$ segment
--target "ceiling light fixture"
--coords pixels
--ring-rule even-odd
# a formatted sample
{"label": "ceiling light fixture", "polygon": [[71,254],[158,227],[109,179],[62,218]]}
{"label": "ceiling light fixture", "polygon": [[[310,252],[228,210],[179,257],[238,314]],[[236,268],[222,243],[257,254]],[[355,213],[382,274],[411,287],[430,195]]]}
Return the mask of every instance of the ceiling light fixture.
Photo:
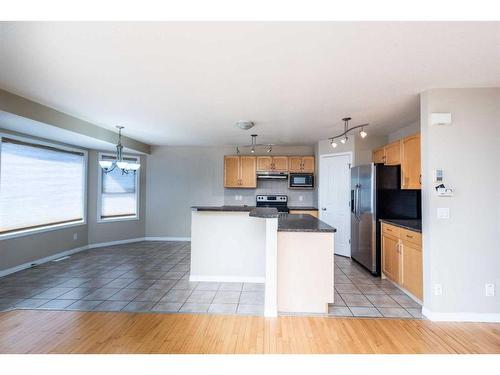
{"label": "ceiling light fixture", "polygon": [[259,147],[265,147],[267,153],[271,153],[273,144],[258,144],[257,141],[257,134],[252,134],[251,137],[251,144],[247,145],[236,146],[236,149],[238,154],[240,153],[240,149],[249,148],[250,148],[250,152],[253,154],[257,152]]}
{"label": "ceiling light fixture", "polygon": [[350,129],[348,123],[351,119],[350,117],[346,117],[341,120],[344,121],[344,132],[335,136],[329,138],[331,144],[333,148],[337,147],[337,143],[334,141],[340,137],[340,141],[343,145],[347,143],[348,138],[347,134],[352,131],[356,129],[361,128],[361,130],[358,134],[362,137],[360,138],[365,138],[367,135],[363,128],[370,125],[368,123],[360,125],[355,126],[351,128]]}
{"label": "ceiling light fixture", "polygon": [[116,153],[115,160],[100,160],[99,164],[105,173],[111,173],[114,169],[119,168],[123,174],[127,174],[131,172],[136,172],[140,167],[140,163],[135,161],[131,162],[124,160],[123,155],[123,147],[121,143],[121,132],[124,127],[122,126],[115,126],[118,130],[118,143],[116,146]]}
{"label": "ceiling light fixture", "polygon": [[236,122],[236,126],[239,128],[243,130],[248,130],[254,126],[255,125],[254,122],[245,120],[240,120]]}

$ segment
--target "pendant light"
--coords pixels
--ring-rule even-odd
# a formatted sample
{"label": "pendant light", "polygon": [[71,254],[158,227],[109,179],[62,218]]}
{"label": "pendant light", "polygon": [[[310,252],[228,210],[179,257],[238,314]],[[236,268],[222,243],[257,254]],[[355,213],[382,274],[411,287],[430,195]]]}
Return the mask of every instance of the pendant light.
{"label": "pendant light", "polygon": [[122,174],[127,174],[131,172],[136,172],[140,167],[140,163],[136,161],[127,161],[123,159],[123,147],[121,143],[121,132],[124,127],[122,126],[115,126],[118,130],[118,143],[116,146],[116,153],[115,160],[100,160],[99,164],[105,173],[109,173],[118,168],[121,170]]}

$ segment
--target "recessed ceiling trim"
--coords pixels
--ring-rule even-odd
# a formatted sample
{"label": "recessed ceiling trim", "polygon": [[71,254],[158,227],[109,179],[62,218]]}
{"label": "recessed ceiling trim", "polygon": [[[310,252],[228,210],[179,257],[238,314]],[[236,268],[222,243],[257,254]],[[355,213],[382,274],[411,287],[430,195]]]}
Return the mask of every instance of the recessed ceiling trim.
{"label": "recessed ceiling trim", "polygon": [[[115,144],[117,136],[115,132],[108,130],[86,121],[77,118],[9,92],[0,89],[0,110],[56,127],[112,144]],[[122,145],[128,149],[148,154],[151,153],[151,146],[130,138],[122,136]]]}

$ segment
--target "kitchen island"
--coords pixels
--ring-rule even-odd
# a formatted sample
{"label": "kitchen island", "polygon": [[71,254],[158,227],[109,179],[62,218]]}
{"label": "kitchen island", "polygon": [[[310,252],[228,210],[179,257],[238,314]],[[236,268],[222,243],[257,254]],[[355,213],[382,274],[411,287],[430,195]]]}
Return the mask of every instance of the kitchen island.
{"label": "kitchen island", "polygon": [[197,206],[192,208],[191,249],[191,281],[242,282],[256,282],[265,283],[265,316],[276,316],[278,312],[291,313],[327,313],[328,303],[333,303],[333,235],[336,230],[311,215],[278,214],[276,208],[258,208],[247,206]]}

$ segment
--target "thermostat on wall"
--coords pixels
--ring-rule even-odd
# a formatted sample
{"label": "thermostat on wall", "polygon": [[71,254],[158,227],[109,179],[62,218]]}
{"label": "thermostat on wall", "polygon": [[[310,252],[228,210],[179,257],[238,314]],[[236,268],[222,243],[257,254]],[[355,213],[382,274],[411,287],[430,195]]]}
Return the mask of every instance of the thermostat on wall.
{"label": "thermostat on wall", "polygon": [[436,183],[442,183],[444,179],[443,174],[443,170],[441,169],[435,169],[435,177],[434,179]]}

